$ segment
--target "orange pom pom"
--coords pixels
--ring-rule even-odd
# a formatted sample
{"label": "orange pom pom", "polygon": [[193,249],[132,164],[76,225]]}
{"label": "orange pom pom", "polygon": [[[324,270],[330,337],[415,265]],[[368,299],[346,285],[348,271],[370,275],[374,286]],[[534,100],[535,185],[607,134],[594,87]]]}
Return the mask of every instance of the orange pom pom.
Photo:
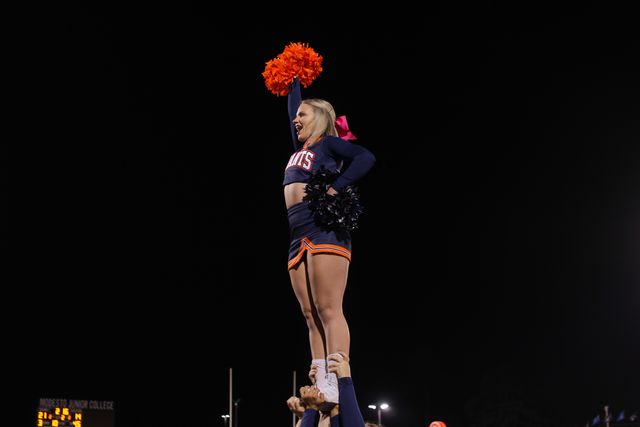
{"label": "orange pom pom", "polygon": [[445,423],[441,421],[434,421],[428,426],[431,427],[447,427]]}
{"label": "orange pom pom", "polygon": [[315,80],[322,71],[322,56],[316,52],[306,44],[293,42],[286,46],[283,52],[275,58],[268,61],[262,74],[265,80],[265,84],[268,90],[274,94],[282,96],[287,95],[290,86],[296,76],[305,89]]}

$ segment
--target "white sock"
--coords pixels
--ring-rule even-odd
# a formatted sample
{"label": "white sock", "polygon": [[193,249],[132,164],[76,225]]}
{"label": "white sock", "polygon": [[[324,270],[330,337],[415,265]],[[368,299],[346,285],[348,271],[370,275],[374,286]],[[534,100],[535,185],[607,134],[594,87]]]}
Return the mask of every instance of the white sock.
{"label": "white sock", "polygon": [[338,382],[338,378],[336,373],[330,372],[326,374],[327,382],[333,386],[337,387]]}
{"label": "white sock", "polygon": [[313,359],[311,363],[319,367],[316,372],[316,385],[320,391],[324,393],[326,401],[329,402],[338,403],[338,383],[336,373],[329,373],[327,370],[327,363],[325,359]]}
{"label": "white sock", "polygon": [[326,360],[324,359],[313,359],[312,361],[312,365],[316,365],[317,366],[316,377],[316,385],[323,384],[325,383],[327,370],[326,372]]}
{"label": "white sock", "polygon": [[334,373],[326,373],[322,384],[317,387],[324,393],[325,399],[327,402],[338,403],[339,401],[339,389],[337,375]]}
{"label": "white sock", "polygon": [[312,359],[311,363],[313,364],[311,365],[316,365],[320,368],[326,369],[326,360],[324,359]]}

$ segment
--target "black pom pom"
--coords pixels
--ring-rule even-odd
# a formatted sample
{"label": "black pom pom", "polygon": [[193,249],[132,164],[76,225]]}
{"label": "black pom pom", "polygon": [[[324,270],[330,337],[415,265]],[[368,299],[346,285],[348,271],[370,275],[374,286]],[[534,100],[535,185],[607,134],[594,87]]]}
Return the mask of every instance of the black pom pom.
{"label": "black pom pom", "polygon": [[315,172],[305,187],[306,194],[303,200],[309,201],[309,206],[313,213],[316,224],[322,228],[338,232],[351,231],[357,228],[359,217],[363,211],[357,190],[354,186],[346,186],[334,196],[328,195],[327,190],[340,173],[332,171],[322,168]]}

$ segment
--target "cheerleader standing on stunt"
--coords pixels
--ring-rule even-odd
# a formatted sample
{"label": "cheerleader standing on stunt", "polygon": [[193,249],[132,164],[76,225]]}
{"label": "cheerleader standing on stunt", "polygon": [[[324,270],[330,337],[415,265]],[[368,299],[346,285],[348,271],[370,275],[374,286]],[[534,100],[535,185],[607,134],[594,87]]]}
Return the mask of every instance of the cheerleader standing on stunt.
{"label": "cheerleader standing on stunt", "polygon": [[[371,169],[375,162],[375,157],[369,150],[351,141],[356,138],[346,127],[346,120],[344,116],[337,119],[334,109],[330,103],[321,99],[301,99],[300,79],[296,74],[287,89],[288,107],[294,150],[285,168],[283,185],[291,238],[289,251],[288,266],[291,283],[308,327],[311,356],[311,365],[317,367],[316,385],[329,403],[335,404],[339,402],[339,388],[336,374],[327,372],[327,357],[342,354],[349,358],[350,334],[347,321],[342,308],[351,257],[351,236],[349,228],[342,227],[340,221],[329,222],[323,226],[319,218],[322,213],[317,202],[309,199],[309,183],[322,171],[330,171],[334,173],[326,188],[326,197],[338,199],[351,190],[353,185]],[[300,44],[291,44],[288,48],[300,55],[316,54],[311,49]]]}

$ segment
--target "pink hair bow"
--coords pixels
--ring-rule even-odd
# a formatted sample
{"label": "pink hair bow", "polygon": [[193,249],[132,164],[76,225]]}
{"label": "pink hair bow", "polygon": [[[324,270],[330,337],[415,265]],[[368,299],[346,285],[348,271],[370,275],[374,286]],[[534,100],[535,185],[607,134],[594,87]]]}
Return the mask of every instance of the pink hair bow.
{"label": "pink hair bow", "polygon": [[335,124],[337,132],[338,132],[338,136],[346,140],[356,140],[357,138],[349,129],[346,117],[345,115],[337,117]]}

